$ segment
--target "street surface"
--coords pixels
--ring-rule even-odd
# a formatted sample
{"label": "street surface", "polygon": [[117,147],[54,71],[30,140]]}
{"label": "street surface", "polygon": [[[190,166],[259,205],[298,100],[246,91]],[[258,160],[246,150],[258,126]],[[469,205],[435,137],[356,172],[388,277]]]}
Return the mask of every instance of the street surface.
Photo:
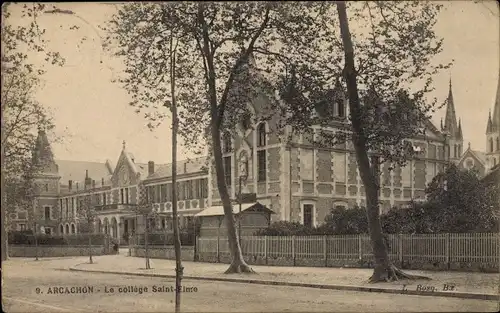
{"label": "street surface", "polygon": [[[118,276],[120,275],[71,272],[62,269],[86,261],[86,256],[76,258],[35,261],[28,259],[12,259],[2,265],[3,277],[2,304],[4,312],[170,312],[174,310],[174,293],[169,289],[175,285],[172,279],[144,277]],[[235,283],[194,281],[184,280],[184,285],[192,288],[182,294],[182,310],[189,312],[308,312],[317,311],[340,312],[355,311],[370,312],[420,312],[424,311],[471,312],[496,312],[499,306],[495,301],[473,300],[438,297],[400,295],[376,293],[335,291],[309,288],[254,285]],[[163,292],[152,292],[155,285],[157,290],[163,288]],[[86,290],[90,293],[75,294],[71,292],[82,292]]]}

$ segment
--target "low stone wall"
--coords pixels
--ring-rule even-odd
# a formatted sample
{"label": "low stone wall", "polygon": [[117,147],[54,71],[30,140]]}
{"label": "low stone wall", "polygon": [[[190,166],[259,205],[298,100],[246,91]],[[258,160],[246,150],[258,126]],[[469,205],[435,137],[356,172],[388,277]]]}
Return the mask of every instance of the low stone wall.
{"label": "low stone wall", "polygon": [[[244,255],[244,259],[248,264],[255,265],[282,266],[320,267],[337,267],[360,268],[373,268],[373,260],[369,259],[353,260],[330,259],[306,258],[297,258],[294,260],[290,257],[267,257],[260,255],[251,256],[249,255]],[[499,265],[494,263],[489,264],[479,263],[450,262],[449,266],[444,262],[431,262],[423,260],[418,261],[414,260],[404,260],[402,265],[400,261],[393,261],[393,264],[403,269],[420,270],[430,270],[443,271],[447,270],[454,271],[487,272],[496,273],[500,272]],[[220,253],[218,257],[216,253],[200,253],[197,260],[201,262],[220,263],[230,264],[231,260],[231,256],[227,253]]]}
{"label": "low stone wall", "polygon": [[[77,256],[85,256],[89,255],[89,250],[88,246],[38,246],[38,247],[30,245],[9,245],[8,249],[9,257],[36,257],[38,254],[38,257],[54,257]],[[113,254],[117,253],[112,249],[106,250],[104,246],[100,245],[101,246],[92,246],[92,254],[97,256],[100,255]]]}
{"label": "low stone wall", "polygon": [[[153,258],[162,259],[168,259],[175,260],[175,251],[174,246],[148,246],[149,253],[149,257],[155,259]],[[194,251],[194,247],[190,246],[181,246],[181,259],[184,261],[194,261],[195,254]],[[145,248],[142,246],[136,246],[131,248],[131,255],[135,257],[145,257]]]}

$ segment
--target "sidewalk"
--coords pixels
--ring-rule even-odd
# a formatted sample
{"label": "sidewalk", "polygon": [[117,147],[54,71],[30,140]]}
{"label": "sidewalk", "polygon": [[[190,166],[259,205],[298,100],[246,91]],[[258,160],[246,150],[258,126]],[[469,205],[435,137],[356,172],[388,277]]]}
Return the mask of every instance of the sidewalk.
{"label": "sidewalk", "polygon": [[[379,283],[371,284],[366,282],[372,273],[372,269],[334,268],[293,267],[263,266],[251,266],[258,273],[254,275],[244,274],[223,274],[229,264],[224,264],[183,261],[185,279],[193,279],[227,281],[233,282],[311,287],[326,289],[397,293],[403,293],[417,295],[440,296],[492,300],[498,299],[500,278],[500,274],[452,272],[406,271],[410,273],[428,276],[433,280],[400,281],[388,283]],[[82,263],[74,266],[70,270],[133,275],[167,277],[175,277],[175,260],[149,259],[152,269],[145,270],[145,258],[131,257],[120,255],[95,257],[95,264]],[[453,290],[443,290],[444,285],[454,286]],[[402,291],[405,284],[407,291]],[[424,285],[429,289],[422,290]]]}

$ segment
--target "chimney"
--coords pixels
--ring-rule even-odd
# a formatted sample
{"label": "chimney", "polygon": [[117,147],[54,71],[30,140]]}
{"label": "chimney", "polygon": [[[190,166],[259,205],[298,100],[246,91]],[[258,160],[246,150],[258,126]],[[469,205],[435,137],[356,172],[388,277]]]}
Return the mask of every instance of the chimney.
{"label": "chimney", "polygon": [[87,189],[88,186],[90,188],[92,182],[88,175],[88,170],[86,170],[86,174],[84,184],[84,189]]}
{"label": "chimney", "polygon": [[70,181],[69,179],[68,184],[69,191],[72,191],[72,185],[73,181],[71,179]]}
{"label": "chimney", "polygon": [[149,161],[148,164],[148,175],[152,175],[155,171],[155,165],[154,161]]}
{"label": "chimney", "polygon": [[96,184],[95,180],[92,180],[92,189],[95,189],[96,185]]}

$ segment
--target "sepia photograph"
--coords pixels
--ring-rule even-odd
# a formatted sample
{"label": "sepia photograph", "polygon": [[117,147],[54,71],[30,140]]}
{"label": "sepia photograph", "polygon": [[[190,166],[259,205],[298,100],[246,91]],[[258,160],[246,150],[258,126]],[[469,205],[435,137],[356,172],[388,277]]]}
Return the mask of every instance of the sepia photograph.
{"label": "sepia photograph", "polygon": [[460,1],[212,1],[6,2],[2,4],[1,34],[1,268],[2,312],[500,312],[500,4],[492,0],[464,0]]}

